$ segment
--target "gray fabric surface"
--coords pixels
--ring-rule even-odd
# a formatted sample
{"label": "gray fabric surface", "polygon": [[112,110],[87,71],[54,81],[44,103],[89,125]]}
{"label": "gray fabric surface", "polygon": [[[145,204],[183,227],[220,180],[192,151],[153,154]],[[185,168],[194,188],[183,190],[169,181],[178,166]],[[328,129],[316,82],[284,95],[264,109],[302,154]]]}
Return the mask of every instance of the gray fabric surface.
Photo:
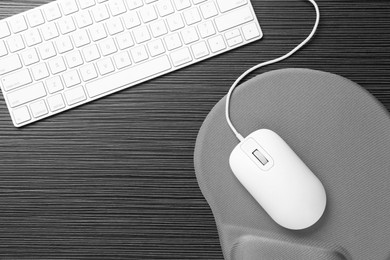
{"label": "gray fabric surface", "polygon": [[226,123],[224,115],[225,98],[221,100],[212,110],[205,121],[198,135],[194,159],[197,178],[201,189],[212,209],[216,221],[225,258],[230,259],[359,259],[363,260],[390,259],[390,122],[387,110],[371,95],[360,86],[342,77],[328,73],[303,69],[287,69],[265,73],[239,86],[233,96],[231,107],[232,121],[241,134],[245,136],[258,129],[267,128],[276,132],[287,142],[324,184],[327,194],[328,204],[324,215],[320,221],[311,228],[301,231],[291,231],[277,226],[238,181],[230,170],[228,159],[231,152],[238,142]]}

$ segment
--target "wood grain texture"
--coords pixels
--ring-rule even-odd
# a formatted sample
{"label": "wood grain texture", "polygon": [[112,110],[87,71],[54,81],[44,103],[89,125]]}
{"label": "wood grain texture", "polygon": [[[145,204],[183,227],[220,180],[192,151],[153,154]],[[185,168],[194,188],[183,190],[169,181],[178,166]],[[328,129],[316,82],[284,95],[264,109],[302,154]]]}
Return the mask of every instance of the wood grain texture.
{"label": "wood grain texture", "polygon": [[[13,128],[2,94],[0,98],[0,259],[223,259],[213,216],[198,187],[193,168],[193,152],[197,133],[205,117],[219,99],[225,95],[230,85],[237,76],[252,65],[282,55],[304,39],[311,29],[315,13],[306,1],[252,0],[265,35],[263,40],[94,102],[20,129]],[[390,0],[318,0],[323,16],[317,37],[307,47],[285,62],[268,67],[262,71],[291,67],[313,68],[342,75],[364,86],[390,109]],[[0,0],[0,19],[48,2],[35,0]]]}

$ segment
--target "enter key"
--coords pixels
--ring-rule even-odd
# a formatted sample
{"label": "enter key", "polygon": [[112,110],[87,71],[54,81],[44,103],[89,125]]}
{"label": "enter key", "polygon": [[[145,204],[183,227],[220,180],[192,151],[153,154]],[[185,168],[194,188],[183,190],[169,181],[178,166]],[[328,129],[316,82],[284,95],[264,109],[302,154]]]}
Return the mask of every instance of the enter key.
{"label": "enter key", "polygon": [[226,12],[228,11],[244,5],[247,4],[247,0],[217,0],[218,5],[221,11],[222,12]]}
{"label": "enter key", "polygon": [[253,16],[251,11],[249,7],[245,6],[238,9],[236,9],[217,18],[215,20],[216,25],[218,30],[221,32],[225,31],[229,29],[248,22],[253,20]]}

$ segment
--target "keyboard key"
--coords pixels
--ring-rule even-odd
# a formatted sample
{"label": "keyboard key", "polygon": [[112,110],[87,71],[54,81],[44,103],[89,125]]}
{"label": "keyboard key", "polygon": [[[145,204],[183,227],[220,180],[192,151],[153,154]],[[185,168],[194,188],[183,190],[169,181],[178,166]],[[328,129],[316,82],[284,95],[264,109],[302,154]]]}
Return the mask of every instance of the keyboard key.
{"label": "keyboard key", "polygon": [[199,4],[206,1],[207,0],[192,0],[195,5],[198,4]]}
{"label": "keyboard key", "polygon": [[14,53],[15,52],[19,51],[25,48],[25,45],[21,36],[22,35],[16,35],[8,39],[7,42],[10,52]]}
{"label": "keyboard key", "polygon": [[27,13],[27,19],[31,27],[35,27],[43,24],[45,21],[43,16],[41,10],[37,9],[33,9]]}
{"label": "keyboard key", "polygon": [[32,79],[28,69],[22,69],[24,70],[20,70],[12,74],[4,76],[1,80],[2,83],[5,90],[7,91],[32,83]]}
{"label": "keyboard key", "polygon": [[39,50],[38,48],[41,58],[41,59],[45,60],[55,56],[56,54],[55,48],[51,42],[46,43],[39,46]]}
{"label": "keyboard key", "polygon": [[117,68],[117,69],[121,69],[125,67],[130,66],[131,64],[130,56],[129,56],[128,52],[122,52],[115,55],[114,56],[114,61]]}
{"label": "keyboard key", "polygon": [[155,37],[156,38],[168,33],[165,23],[163,20],[159,20],[150,24],[150,28],[152,32],[153,37]]}
{"label": "keyboard key", "polygon": [[47,114],[48,114],[48,110],[46,104],[44,100],[41,100],[31,104],[30,107],[33,117],[38,118]]}
{"label": "keyboard key", "polygon": [[232,38],[228,40],[227,41],[228,46],[232,47],[239,44],[243,42],[243,40],[241,36],[237,36],[237,37]]}
{"label": "keyboard key", "polygon": [[238,36],[241,36],[241,34],[239,30],[240,29],[233,29],[233,30],[226,32],[225,35],[226,39],[230,39],[234,38]]}
{"label": "keyboard key", "polygon": [[7,95],[8,100],[11,107],[13,108],[24,104],[43,97],[46,96],[46,92],[44,86],[42,82],[22,88],[18,89],[15,91],[8,94]]}
{"label": "keyboard key", "polygon": [[148,59],[148,55],[144,46],[142,45],[140,45],[132,49],[131,50],[131,54],[133,58],[133,60],[137,63],[138,63],[147,59]]}
{"label": "keyboard key", "polygon": [[104,41],[99,44],[100,48],[101,51],[103,56],[106,56],[114,53],[117,52],[117,48],[113,39],[111,38],[108,39]]}
{"label": "keyboard key", "polygon": [[178,48],[182,46],[182,43],[178,34],[176,33],[171,35],[170,35],[164,38],[167,48],[170,51]]}
{"label": "keyboard key", "polygon": [[8,22],[3,21],[1,22],[0,23],[0,39],[4,38],[10,35],[11,35],[11,33],[9,29],[9,27],[7,23]]}
{"label": "keyboard key", "polygon": [[82,78],[84,82],[97,78],[98,76],[98,75],[96,71],[95,66],[93,64],[89,64],[80,68],[80,73]]}
{"label": "keyboard key", "polygon": [[251,10],[246,6],[241,8],[240,8],[221,16],[217,17],[215,20],[216,25],[218,30],[221,32],[253,20],[253,16]]}
{"label": "keyboard key", "polygon": [[226,48],[226,45],[222,36],[220,35],[217,36],[212,38],[208,40],[208,42],[210,46],[211,51],[214,53],[218,52]]}
{"label": "keyboard key", "polygon": [[13,33],[18,33],[27,30],[28,27],[25,19],[23,15],[19,15],[11,17],[9,23]]}
{"label": "keyboard key", "polygon": [[81,9],[85,9],[95,5],[95,0],[79,0],[79,2]]}
{"label": "keyboard key", "polygon": [[77,12],[79,10],[77,4],[75,0],[62,0],[62,2],[60,2],[61,7],[64,14],[67,15]]}
{"label": "keyboard key", "polygon": [[207,22],[198,25],[198,27],[199,31],[202,38],[206,38],[215,34],[216,34],[216,32],[213,23],[211,21],[207,21]]}
{"label": "keyboard key", "polygon": [[149,43],[148,44],[148,48],[150,53],[152,57],[159,55],[165,52],[165,49],[161,39],[158,39]]}
{"label": "keyboard key", "polygon": [[69,68],[73,68],[82,65],[84,63],[80,53],[79,51],[75,51],[70,53],[65,56],[67,63],[67,64]]}
{"label": "keyboard key", "polygon": [[127,29],[131,29],[140,25],[141,23],[137,13],[135,12],[130,12],[123,15],[123,19],[126,27]]}
{"label": "keyboard key", "polygon": [[206,43],[202,41],[202,42],[197,43],[191,46],[191,48],[195,58],[198,59],[205,57],[210,54]]}
{"label": "keyboard key", "polygon": [[217,3],[221,11],[222,12],[226,12],[233,9],[241,6],[247,4],[247,0],[217,0]]}
{"label": "keyboard key", "polygon": [[65,36],[60,38],[55,41],[55,44],[59,53],[62,54],[67,52],[73,50],[73,46],[72,41],[71,41],[69,36]]}
{"label": "keyboard key", "polygon": [[95,60],[101,57],[98,49],[97,45],[93,44],[95,45],[90,45],[84,48],[82,51],[86,62],[90,62]]}
{"label": "keyboard key", "polygon": [[110,35],[115,35],[119,33],[124,31],[124,27],[123,26],[120,18],[118,16],[107,21],[106,24],[107,29]]}
{"label": "keyboard key", "polygon": [[60,76],[55,76],[57,77],[53,77],[46,80],[46,86],[49,93],[52,94],[60,91],[64,89],[64,87],[61,80]]}
{"label": "keyboard key", "polygon": [[12,55],[9,55],[1,59],[0,60],[0,75],[3,75],[18,69],[21,68],[22,68],[22,64],[18,55],[16,54]]}
{"label": "keyboard key", "polygon": [[216,7],[214,3],[215,2],[209,2],[200,6],[200,9],[204,18],[207,19],[208,19],[217,15],[218,15],[218,12]]}
{"label": "keyboard key", "polygon": [[192,61],[192,58],[189,49],[186,47],[184,48],[174,52],[170,55],[174,66],[177,67],[183,65]]}
{"label": "keyboard key", "polygon": [[72,87],[81,83],[81,80],[77,71],[78,70],[73,70],[71,71],[65,72],[63,75],[64,82],[67,88]]}
{"label": "keyboard key", "polygon": [[59,8],[57,3],[55,2],[51,2],[53,3],[48,4],[43,7],[43,10],[45,14],[46,18],[46,20],[50,22],[51,21],[58,19],[62,17],[61,12]]}
{"label": "keyboard key", "polygon": [[146,23],[150,22],[157,19],[157,14],[153,5],[150,5],[143,8],[140,10],[140,15],[142,19],[143,22]]}
{"label": "keyboard key", "polygon": [[26,43],[28,47],[30,47],[38,44],[42,42],[42,39],[40,34],[38,30],[39,29],[30,29],[30,30],[26,32],[24,36],[25,36]]}
{"label": "keyboard key", "polygon": [[167,17],[167,21],[170,31],[172,31],[172,32],[182,28],[185,26],[182,18],[180,14],[175,14]]}
{"label": "keyboard key", "polygon": [[191,25],[201,21],[201,18],[199,12],[197,8],[193,8],[183,12],[184,16],[187,25]]}
{"label": "keyboard key", "polygon": [[105,5],[99,5],[92,8],[92,14],[95,21],[98,22],[108,19],[110,16],[107,9]]}
{"label": "keyboard key", "polygon": [[172,5],[170,0],[159,0],[156,5],[156,6],[161,17],[163,17],[173,13],[174,11],[174,9]]}
{"label": "keyboard key", "polygon": [[188,45],[189,44],[199,40],[199,37],[195,28],[196,27],[189,27],[181,31],[182,36],[184,43]]}
{"label": "keyboard key", "polygon": [[39,58],[37,52],[35,48],[30,48],[25,51],[21,53],[21,56],[23,61],[26,67],[27,66],[37,63],[38,61],[39,63]]}
{"label": "keyboard key", "polygon": [[107,59],[103,59],[97,62],[97,66],[100,74],[102,75],[106,75],[107,74],[115,71],[114,65],[113,64],[110,58],[105,58]]}
{"label": "keyboard key", "polygon": [[138,44],[142,43],[151,39],[151,37],[148,29],[147,26],[143,26],[134,29],[133,32],[135,39],[135,40]]}
{"label": "keyboard key", "polygon": [[249,23],[251,24],[244,25],[242,28],[243,33],[246,40],[250,40],[259,36],[260,36],[260,32],[255,23]]}
{"label": "keyboard key", "polygon": [[55,23],[47,23],[40,27],[43,37],[46,40],[44,41],[48,41],[59,36],[59,33]]}
{"label": "keyboard key", "polygon": [[34,79],[37,81],[47,77],[50,75],[46,65],[45,63],[41,63],[37,65],[36,65],[33,67],[31,69]]}
{"label": "keyboard key", "polygon": [[128,8],[131,10],[133,10],[143,6],[143,4],[142,0],[125,0],[127,3]]}
{"label": "keyboard key", "polygon": [[93,26],[89,29],[89,30],[93,41],[98,41],[107,37],[107,34],[103,25],[104,24],[97,24]]}
{"label": "keyboard key", "polygon": [[87,11],[83,11],[81,12],[77,12],[79,13],[75,14],[75,18],[77,25],[80,29],[91,25],[93,24],[92,18],[89,12]]}
{"label": "keyboard key", "polygon": [[65,92],[65,97],[68,105],[74,105],[83,101],[86,100],[86,96],[84,90],[82,86],[77,86],[79,87],[72,88],[72,89]]}
{"label": "keyboard key", "polygon": [[31,118],[31,117],[27,107],[25,106],[19,108],[14,110],[13,113],[14,119],[16,123],[18,125],[26,122],[32,119]]}
{"label": "keyboard key", "polygon": [[72,17],[67,17],[60,19],[58,22],[58,24],[61,34],[67,34],[76,30],[76,26],[74,22]]}
{"label": "keyboard key", "polygon": [[110,0],[109,3],[109,7],[111,12],[113,16],[116,16],[120,14],[125,13],[127,11],[125,6],[123,0]]}
{"label": "keyboard key", "polygon": [[72,34],[72,37],[76,47],[79,48],[88,44],[91,42],[87,32],[86,30],[78,30],[76,33]]}
{"label": "keyboard key", "polygon": [[177,10],[180,11],[190,7],[191,5],[191,4],[190,0],[174,0],[174,3]]}
{"label": "keyboard key", "polygon": [[49,62],[49,66],[50,70],[53,75],[57,74],[66,70],[66,66],[64,62],[62,57],[60,56],[50,60]]}
{"label": "keyboard key", "polygon": [[119,49],[123,50],[128,48],[134,45],[134,43],[130,33],[128,31],[117,36],[116,38],[118,45]]}
{"label": "keyboard key", "polygon": [[63,98],[61,94],[57,94],[57,95],[52,96],[47,99],[48,104],[51,111],[54,112],[55,112],[61,109],[65,108],[65,104]]}
{"label": "keyboard key", "polygon": [[167,56],[162,56],[160,57],[146,62],[136,66],[130,67],[108,76],[86,84],[86,88],[89,96],[93,98],[98,96],[112,91],[125,86],[149,79],[151,77],[155,76],[164,72],[171,69],[171,65]]}
{"label": "keyboard key", "polygon": [[0,57],[7,55],[8,53],[6,46],[4,42],[5,41],[0,41]]}

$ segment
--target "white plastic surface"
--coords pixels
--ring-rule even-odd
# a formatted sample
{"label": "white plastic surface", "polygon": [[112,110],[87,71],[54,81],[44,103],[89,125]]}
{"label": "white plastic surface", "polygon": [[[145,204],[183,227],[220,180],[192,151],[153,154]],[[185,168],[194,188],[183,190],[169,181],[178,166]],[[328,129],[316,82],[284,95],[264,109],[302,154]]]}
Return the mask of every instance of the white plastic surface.
{"label": "white plastic surface", "polygon": [[[262,129],[251,134],[235,147],[230,156],[230,166],[234,174],[242,184],[270,216],[273,220],[283,227],[294,230],[298,230],[307,228],[315,224],[322,216],[326,206],[326,195],[325,190],[321,182],[280,136],[270,130]],[[256,159],[248,149],[248,147],[262,151],[265,151],[264,155],[270,160],[270,165],[262,167],[256,161]],[[258,144],[258,148],[253,144]]]}

